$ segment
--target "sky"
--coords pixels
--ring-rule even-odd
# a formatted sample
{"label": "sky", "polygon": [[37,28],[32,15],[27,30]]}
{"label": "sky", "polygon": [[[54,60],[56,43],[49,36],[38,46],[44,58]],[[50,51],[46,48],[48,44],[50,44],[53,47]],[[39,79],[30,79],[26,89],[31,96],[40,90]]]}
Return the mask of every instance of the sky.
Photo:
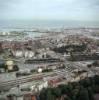
{"label": "sky", "polygon": [[99,0],[0,0],[0,20],[1,20],[5,19],[4,20],[14,19],[18,20],[17,19],[29,20],[29,19],[46,20],[74,20],[87,21],[85,20],[90,21],[99,21]]}

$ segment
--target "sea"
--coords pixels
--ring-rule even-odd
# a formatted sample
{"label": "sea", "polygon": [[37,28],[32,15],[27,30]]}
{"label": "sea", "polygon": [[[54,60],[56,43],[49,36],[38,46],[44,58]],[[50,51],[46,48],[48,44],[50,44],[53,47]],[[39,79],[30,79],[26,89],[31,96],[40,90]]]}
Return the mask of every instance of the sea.
{"label": "sea", "polygon": [[[93,27],[98,28],[99,26],[99,21],[81,21],[65,20],[0,20],[0,32],[4,32],[15,31],[21,31],[28,30],[39,29],[41,30],[46,29],[50,30],[51,29],[55,29],[57,30],[67,28],[85,28],[89,27],[92,28],[90,27],[95,28]],[[31,33],[28,34],[32,34],[33,37],[38,36],[39,36],[44,33],[35,32],[31,32]]]}

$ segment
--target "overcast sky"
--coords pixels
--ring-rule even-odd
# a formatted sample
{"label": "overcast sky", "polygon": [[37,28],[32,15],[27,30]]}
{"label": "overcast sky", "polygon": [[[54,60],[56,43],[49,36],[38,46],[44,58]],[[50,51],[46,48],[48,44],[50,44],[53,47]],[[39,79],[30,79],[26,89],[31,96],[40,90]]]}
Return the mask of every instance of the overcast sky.
{"label": "overcast sky", "polygon": [[0,0],[0,19],[51,19],[56,20],[54,19],[59,20],[79,20],[84,21],[82,20],[96,21],[98,20],[99,22],[99,0]]}

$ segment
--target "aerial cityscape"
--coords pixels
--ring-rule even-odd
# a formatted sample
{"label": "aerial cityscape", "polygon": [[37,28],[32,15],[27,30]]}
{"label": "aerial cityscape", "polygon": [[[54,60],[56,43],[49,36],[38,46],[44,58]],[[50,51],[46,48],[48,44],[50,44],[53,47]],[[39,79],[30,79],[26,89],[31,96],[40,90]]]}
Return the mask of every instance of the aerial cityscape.
{"label": "aerial cityscape", "polygon": [[12,1],[4,0],[0,0],[0,100],[99,100],[99,21],[98,17],[99,17],[98,11],[99,7],[99,0],[90,1],[92,0],[72,0],[68,1],[64,0],[33,0],[29,1],[25,0],[10,0]]}

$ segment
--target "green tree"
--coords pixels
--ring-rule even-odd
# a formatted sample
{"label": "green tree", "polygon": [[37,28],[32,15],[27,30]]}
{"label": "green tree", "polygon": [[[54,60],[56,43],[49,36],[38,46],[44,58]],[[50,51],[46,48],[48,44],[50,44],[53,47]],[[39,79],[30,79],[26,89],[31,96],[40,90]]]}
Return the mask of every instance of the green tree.
{"label": "green tree", "polygon": [[99,85],[99,76],[97,75],[94,76],[95,84],[98,85]]}
{"label": "green tree", "polygon": [[55,88],[53,88],[52,92],[53,96],[54,94],[56,98],[61,96],[61,90],[57,87]]}
{"label": "green tree", "polygon": [[87,90],[88,90],[89,100],[94,100],[94,93],[92,88],[90,87],[88,87]]}
{"label": "green tree", "polygon": [[78,96],[76,99],[77,100],[90,100],[89,97],[87,89],[83,88],[79,91]]}
{"label": "green tree", "polygon": [[63,95],[67,93],[68,93],[67,86],[68,85],[60,85],[58,86],[61,92],[62,95],[63,93]]}
{"label": "green tree", "polygon": [[40,100],[55,100],[55,97],[49,89],[47,92],[46,99],[45,98],[43,99]]}
{"label": "green tree", "polygon": [[47,91],[47,89],[43,89],[40,93],[39,97],[40,99],[41,100],[45,100]]}

